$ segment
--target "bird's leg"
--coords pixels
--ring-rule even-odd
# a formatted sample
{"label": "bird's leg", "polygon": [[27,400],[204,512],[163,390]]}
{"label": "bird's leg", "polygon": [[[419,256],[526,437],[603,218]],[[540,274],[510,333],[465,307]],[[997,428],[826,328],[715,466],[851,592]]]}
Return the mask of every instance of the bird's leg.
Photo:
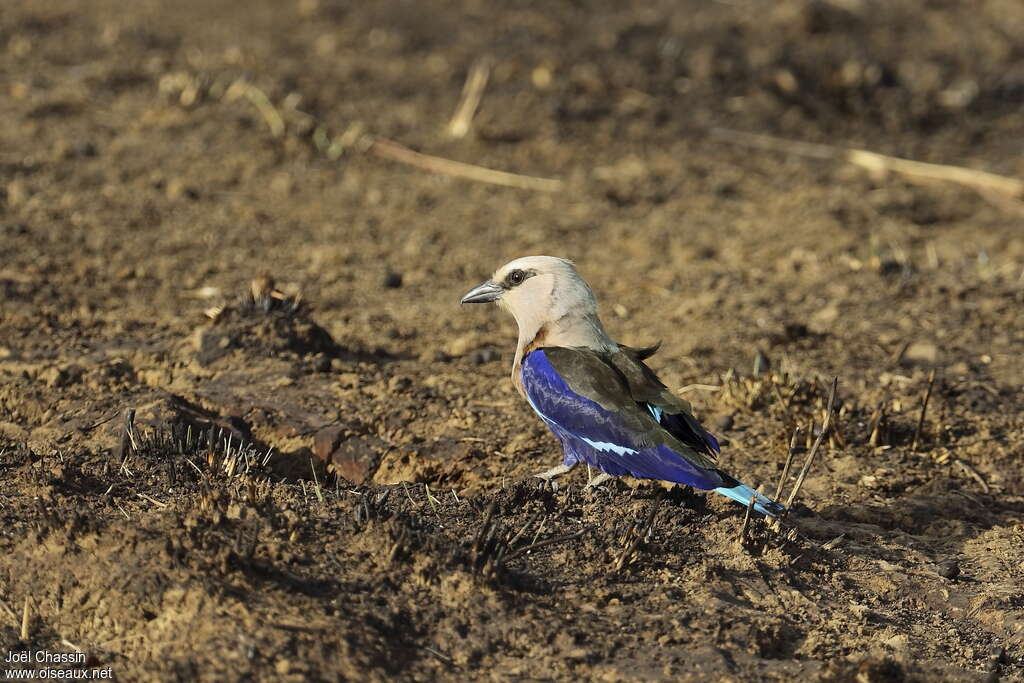
{"label": "bird's leg", "polygon": [[612,475],[603,472],[591,478],[587,484],[586,483],[585,489],[590,489],[595,488],[601,486],[605,482],[612,478]]}
{"label": "bird's leg", "polygon": [[558,477],[571,471],[575,464],[567,465],[563,463],[548,470],[535,474],[534,477],[541,479],[546,483],[549,483],[554,490],[556,487],[554,480]]}

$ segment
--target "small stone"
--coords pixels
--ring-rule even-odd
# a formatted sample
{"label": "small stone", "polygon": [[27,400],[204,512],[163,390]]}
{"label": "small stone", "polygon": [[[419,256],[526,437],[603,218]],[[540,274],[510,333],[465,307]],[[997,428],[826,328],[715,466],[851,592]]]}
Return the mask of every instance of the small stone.
{"label": "small stone", "polygon": [[168,200],[176,200],[184,198],[195,200],[199,199],[199,194],[196,189],[186,184],[184,180],[180,178],[173,178],[166,183],[165,190],[165,194]]}
{"label": "small stone", "polygon": [[878,268],[879,274],[886,277],[896,275],[903,271],[903,267],[901,263],[893,259],[887,259],[880,262]]}
{"label": "small stone", "polygon": [[820,325],[827,325],[835,321],[840,315],[839,309],[835,302],[831,302],[821,309],[813,314],[812,318],[814,322]]}
{"label": "small stone", "polygon": [[809,336],[810,332],[806,324],[790,322],[785,324],[784,329],[784,335],[789,340],[796,340],[805,338]]}
{"label": "small stone", "polygon": [[341,439],[344,430],[340,427],[336,426],[332,426],[321,429],[314,436],[314,454],[326,463],[330,463],[333,452],[337,447]]}
{"label": "small stone", "polygon": [[954,580],[960,575],[960,568],[958,562],[955,560],[946,560],[938,565],[937,572],[942,578],[949,580]]}
{"label": "small stone", "polygon": [[535,88],[543,90],[546,89],[552,84],[552,72],[550,68],[542,65],[534,68],[531,74],[531,80]]}
{"label": "small stone", "polygon": [[174,178],[167,182],[165,186],[165,194],[167,198],[172,200],[181,198],[185,190],[185,184],[180,178]]}
{"label": "small stone", "polygon": [[870,489],[878,486],[879,482],[879,478],[874,475],[863,475],[858,482],[859,486]]}
{"label": "small stone", "polygon": [[83,370],[79,367],[74,365],[69,365],[62,367],[50,367],[40,373],[38,379],[51,388],[58,388],[70,385],[78,382],[83,374]]}
{"label": "small stone", "polygon": [[438,349],[428,349],[419,355],[419,361],[428,363],[439,362],[447,362],[452,359],[449,355]]}
{"label": "small stone", "polygon": [[24,182],[20,180],[15,180],[7,183],[5,192],[6,198],[6,204],[11,207],[24,203],[28,197],[29,193]]}
{"label": "small stone", "polygon": [[338,383],[341,387],[351,389],[358,388],[360,384],[360,377],[358,373],[350,372],[345,372],[338,375]]}
{"label": "small stone", "polygon": [[292,194],[293,182],[291,176],[286,173],[279,173],[273,177],[270,183],[270,189],[275,193],[286,196]]}
{"label": "small stone", "polygon": [[718,431],[728,431],[732,429],[734,424],[735,418],[732,413],[719,417],[715,424]]}
{"label": "small stone", "polygon": [[400,376],[393,376],[388,382],[388,388],[391,393],[402,393],[408,390],[412,386],[412,382],[408,377]]}
{"label": "small stone", "polygon": [[470,334],[457,337],[447,344],[444,352],[453,357],[460,357],[470,352],[478,343],[475,335]]}
{"label": "small stone", "polygon": [[403,284],[403,277],[401,273],[389,271],[385,275],[383,281],[383,285],[385,288],[394,289],[401,288]]}
{"label": "small stone", "polygon": [[345,438],[345,430],[337,426],[323,429],[314,436],[314,453],[329,469],[352,483],[357,485],[369,483],[379,468],[381,453],[387,450],[387,445],[376,437],[368,436]]}
{"label": "small stone", "polygon": [[909,648],[909,637],[905,634],[897,634],[883,641],[884,644],[895,651],[907,651]]}
{"label": "small stone", "polygon": [[906,350],[903,357],[905,361],[929,364],[934,363],[938,360],[939,352],[938,346],[933,343],[925,341],[917,341],[909,345]]}
{"label": "small stone", "polygon": [[739,196],[739,189],[736,183],[727,181],[714,183],[712,190],[717,196],[726,199],[731,199]]}
{"label": "small stone", "polygon": [[196,360],[201,366],[205,367],[226,355],[234,345],[231,336],[224,332],[207,327],[201,327],[196,329],[192,336],[192,342],[196,351]]}
{"label": "small stone", "polygon": [[471,362],[477,365],[483,365],[500,359],[500,353],[493,348],[487,347],[489,348],[478,349],[472,352],[469,356]]}

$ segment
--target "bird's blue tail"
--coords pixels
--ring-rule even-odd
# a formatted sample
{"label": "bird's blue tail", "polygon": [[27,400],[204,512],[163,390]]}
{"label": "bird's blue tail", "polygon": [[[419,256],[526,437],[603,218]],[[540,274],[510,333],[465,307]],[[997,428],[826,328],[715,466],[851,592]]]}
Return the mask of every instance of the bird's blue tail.
{"label": "bird's blue tail", "polygon": [[746,506],[748,506],[752,496],[755,496],[754,508],[756,511],[766,516],[774,518],[785,511],[785,507],[781,504],[759,493],[747,485],[740,484],[733,487],[720,487],[713,490],[716,492],[730,498]]}

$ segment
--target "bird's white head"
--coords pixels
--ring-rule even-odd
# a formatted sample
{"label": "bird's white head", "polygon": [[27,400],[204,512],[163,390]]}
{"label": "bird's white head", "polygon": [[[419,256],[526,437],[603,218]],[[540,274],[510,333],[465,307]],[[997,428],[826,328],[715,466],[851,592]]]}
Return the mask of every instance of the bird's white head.
{"label": "bird's white head", "polygon": [[491,279],[475,287],[462,298],[461,303],[482,303],[495,302],[514,316],[519,329],[518,361],[526,348],[531,345],[586,347],[602,350],[610,350],[617,348],[604,331],[597,314],[597,304],[591,288],[578,274],[572,262],[551,256],[530,256],[513,260],[497,269]]}

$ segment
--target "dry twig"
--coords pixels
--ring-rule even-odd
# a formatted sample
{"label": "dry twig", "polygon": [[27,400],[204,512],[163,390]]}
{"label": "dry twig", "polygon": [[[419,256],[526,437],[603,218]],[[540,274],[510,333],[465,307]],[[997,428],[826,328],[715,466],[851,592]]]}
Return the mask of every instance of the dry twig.
{"label": "dry twig", "polygon": [[585,534],[585,529],[573,534],[562,535],[535,542],[511,553],[507,557],[508,560],[549,545],[574,540],[580,538]]}
{"label": "dry twig", "polygon": [[120,469],[127,476],[131,476],[131,472],[126,465],[131,454],[139,450],[141,440],[138,436],[134,423],[136,412],[135,408],[127,408],[124,414],[124,424],[120,442],[118,456],[120,460]]}
{"label": "dry twig", "polygon": [[375,156],[445,175],[485,183],[536,191],[551,192],[560,191],[565,184],[560,180],[529,176],[495,170],[462,162],[455,161],[414,151],[396,142],[382,138],[373,138],[368,151]]}
{"label": "dry twig", "polygon": [[877,447],[881,438],[881,433],[884,426],[885,418],[886,402],[883,398],[877,405],[869,421],[869,440],[868,442],[871,447]]}
{"label": "dry twig", "polygon": [[448,127],[449,135],[455,138],[463,138],[468,132],[480,102],[489,77],[491,64],[490,59],[485,57],[478,60],[470,67],[458,105]]}
{"label": "dry twig", "polygon": [[933,368],[929,375],[927,388],[923,398],[919,417],[912,440],[911,451],[915,453],[918,449],[920,437],[924,422],[929,401],[933,388],[936,376],[936,372]]}
{"label": "dry twig", "polygon": [[[753,509],[756,498],[756,495],[751,495],[747,505],[742,526],[737,540],[741,545],[745,541],[751,517],[751,513]],[[756,491],[760,487],[755,487]]]}
{"label": "dry twig", "polygon": [[437,658],[441,661],[450,666],[454,664],[454,660],[450,657],[435,649],[429,646],[423,645],[422,649]]}
{"label": "dry twig", "polygon": [[842,161],[875,173],[896,173],[913,181],[926,182],[950,182],[973,189],[988,199],[991,193],[998,193],[1003,198],[1024,199],[1024,180],[958,166],[928,163],[894,157],[864,150],[796,141],[777,137],[722,128],[711,128],[711,134],[724,141],[755,148],[775,151],[816,159]]}
{"label": "dry twig", "polygon": [[800,427],[796,426],[789,442],[787,457],[773,500],[779,500],[783,492],[784,486],[788,480],[797,445],[800,432]]}
{"label": "dry twig", "polygon": [[694,383],[696,384],[689,384],[682,387],[678,390],[678,393],[687,393],[698,390],[703,391],[716,392],[721,390],[721,386],[708,384]]}
{"label": "dry twig", "polygon": [[20,632],[20,639],[24,641],[28,640],[29,634],[30,619],[31,617],[30,605],[31,597],[26,596],[24,603]]}
{"label": "dry twig", "polygon": [[507,543],[508,547],[513,547],[518,540],[524,535],[528,528],[532,526],[540,516],[541,511],[537,511],[532,515],[518,532]]}
{"label": "dry twig", "polygon": [[124,424],[119,447],[119,458],[123,462],[127,458],[131,451],[138,449],[138,441],[135,436],[134,421],[136,410],[132,408],[127,408],[124,413]]}
{"label": "dry twig", "polygon": [[797,496],[812,465],[816,455],[822,443],[827,436],[832,424],[834,412],[834,404],[838,381],[838,377],[834,377],[831,387],[826,412],[826,418],[821,430],[812,447],[798,477],[797,481],[785,505],[787,512],[791,507]]}
{"label": "dry twig", "polygon": [[9,607],[6,604],[3,600],[0,600],[0,607],[13,621],[16,625],[19,623],[18,618],[15,612]]}
{"label": "dry twig", "polygon": [[963,459],[955,457],[954,462],[964,470],[969,475],[977,481],[981,487],[984,493],[988,494],[991,490],[990,487],[980,473],[976,469]]}
{"label": "dry twig", "polygon": [[138,493],[137,496],[141,499],[145,500],[161,508],[164,508],[168,507],[168,504],[157,500],[143,493]]}
{"label": "dry twig", "polygon": [[[653,528],[655,516],[658,510],[664,496],[663,491],[659,493],[651,505],[647,517],[635,535],[628,544],[618,559],[613,570],[614,572],[618,572],[626,565],[627,561],[645,539],[649,537]],[[627,533],[627,541],[636,528],[635,522]]]}
{"label": "dry twig", "polygon": [[285,124],[282,116],[266,94],[260,89],[254,85],[250,84],[245,84],[244,95],[259,112],[267,124],[273,137],[278,138],[284,134],[285,130]]}

